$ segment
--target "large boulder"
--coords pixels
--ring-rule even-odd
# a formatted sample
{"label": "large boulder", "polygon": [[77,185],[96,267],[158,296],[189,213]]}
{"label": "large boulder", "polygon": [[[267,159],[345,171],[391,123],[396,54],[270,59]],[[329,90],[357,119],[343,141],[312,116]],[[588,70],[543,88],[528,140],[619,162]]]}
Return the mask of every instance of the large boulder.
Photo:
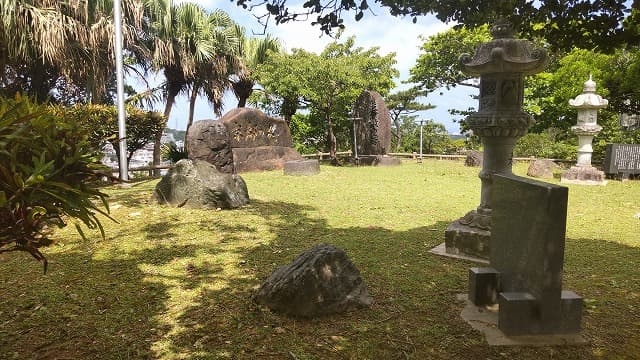
{"label": "large boulder", "polygon": [[160,181],[155,187],[155,196],[159,203],[163,204],[167,203],[179,207],[183,206],[195,208],[215,209],[219,208],[230,209],[237,208],[248,203],[249,199],[247,187],[244,181],[239,175],[222,173],[217,170],[213,165],[201,160],[184,159],[177,162]]}
{"label": "large boulder", "polygon": [[274,311],[294,316],[310,317],[343,312],[356,308],[368,306],[373,302],[358,271],[343,251],[327,244],[320,244],[298,256],[291,264],[278,268],[263,284],[254,298],[257,303],[262,304]]}
{"label": "large boulder", "polygon": [[391,144],[391,119],[389,111],[385,104],[384,100],[380,94],[374,91],[363,91],[354,104],[353,111],[355,119],[355,128],[357,148],[358,155],[386,155],[389,151]]}
{"label": "large boulder", "polygon": [[220,171],[224,173],[233,173],[233,156],[231,147],[229,134],[224,123],[218,120],[201,120],[193,124],[186,135],[186,145],[189,154],[189,158],[193,160],[203,160],[212,164]]}
{"label": "large boulder", "polygon": [[539,178],[543,178],[552,179],[554,176],[554,170],[560,167],[550,159],[538,159],[531,162],[528,168],[527,175],[532,177]]}
{"label": "large boulder", "polygon": [[474,150],[468,152],[466,157],[465,160],[465,166],[474,167],[481,167],[483,164],[483,152],[482,152]]}
{"label": "large boulder", "polygon": [[248,108],[235,108],[224,115],[219,119],[226,127],[230,136],[230,143],[232,148],[247,148],[267,146],[292,147],[292,140],[289,128],[284,120],[271,117],[259,110]]}

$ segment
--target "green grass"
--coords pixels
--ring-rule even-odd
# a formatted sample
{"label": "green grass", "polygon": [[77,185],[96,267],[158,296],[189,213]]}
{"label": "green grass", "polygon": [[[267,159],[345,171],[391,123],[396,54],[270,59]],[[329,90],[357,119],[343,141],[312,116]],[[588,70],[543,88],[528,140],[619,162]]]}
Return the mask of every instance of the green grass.
{"label": "green grass", "polygon": [[[396,168],[322,167],[320,174],[312,177],[287,177],[278,172],[244,174],[252,200],[249,206],[234,211],[210,211],[156,206],[149,200],[157,180],[140,182],[128,189],[108,188],[113,215],[121,224],[105,221],[106,241],[96,233],[83,242],[71,226],[56,233],[55,244],[44,250],[50,262],[48,274],[43,275],[41,265],[25,254],[12,253],[0,255],[0,359],[477,359],[640,359],[640,220],[633,217],[640,212],[640,181],[610,181],[606,187],[570,185],[564,286],[586,298],[582,331],[589,344],[582,346],[528,347],[488,347],[480,334],[459,318],[463,305],[455,300],[456,294],[466,292],[468,268],[476,264],[430,254],[428,250],[442,242],[447,224],[479,205],[478,168],[466,168],[460,162],[432,160],[419,164],[408,162]],[[276,267],[289,263],[296,255],[318,243],[330,243],[345,250],[359,269],[375,302],[370,309],[310,320],[283,317],[253,303],[250,297]],[[515,172],[522,175],[527,166],[516,163]]]}

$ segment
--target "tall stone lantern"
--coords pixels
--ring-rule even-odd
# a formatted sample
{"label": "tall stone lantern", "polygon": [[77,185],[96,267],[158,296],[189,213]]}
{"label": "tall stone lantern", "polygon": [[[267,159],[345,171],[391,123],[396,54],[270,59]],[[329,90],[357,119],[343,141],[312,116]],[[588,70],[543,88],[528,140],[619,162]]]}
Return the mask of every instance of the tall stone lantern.
{"label": "tall stone lantern", "polygon": [[582,184],[589,185],[606,185],[604,172],[598,170],[591,165],[591,159],[593,150],[592,145],[593,137],[599,133],[603,128],[597,124],[597,115],[598,109],[608,106],[608,101],[595,93],[596,88],[596,84],[591,77],[584,83],[583,92],[574,99],[569,100],[569,105],[577,109],[578,114],[577,119],[577,125],[570,128],[578,137],[579,143],[577,160],[577,164],[561,174],[561,182]]}
{"label": "tall stone lantern", "polygon": [[491,29],[493,40],[480,45],[473,57],[467,54],[462,55],[459,60],[465,72],[480,77],[479,109],[464,120],[474,134],[481,137],[484,150],[484,157],[482,169],[479,174],[481,181],[481,198],[479,206],[448,226],[445,232],[445,241],[446,253],[459,254],[485,258],[489,257],[489,244],[491,225],[491,191],[501,191],[492,187],[492,174],[512,174],[512,154],[516,140],[526,134],[533,121],[532,117],[522,110],[524,91],[524,76],[541,72],[547,64],[548,56],[543,48],[534,49],[529,41],[514,38],[514,33],[512,25],[500,19]]}

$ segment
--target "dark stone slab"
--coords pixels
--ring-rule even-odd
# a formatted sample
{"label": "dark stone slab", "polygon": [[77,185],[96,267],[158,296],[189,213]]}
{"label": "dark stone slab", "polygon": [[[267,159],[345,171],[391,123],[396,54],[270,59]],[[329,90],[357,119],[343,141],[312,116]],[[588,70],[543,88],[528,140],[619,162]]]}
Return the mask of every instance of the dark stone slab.
{"label": "dark stone slab", "polygon": [[294,149],[289,147],[273,146],[260,146],[262,147],[240,148],[232,148],[235,172],[266,171],[283,169],[284,163],[290,161],[303,160],[302,156]]}
{"label": "dark stone slab", "polygon": [[562,286],[562,277],[568,192],[566,187],[516,176],[494,175],[493,179],[495,191],[493,192],[492,233],[490,248],[491,265],[502,274],[502,291],[507,292],[527,291],[537,298],[559,299]]}
{"label": "dark stone slab", "polygon": [[210,163],[200,160],[183,159],[177,162],[157,184],[155,190],[155,196],[160,204],[168,204],[180,207],[215,209],[219,208],[230,209],[241,207],[249,202],[249,197],[246,184],[240,175],[221,173]]}
{"label": "dark stone slab", "polygon": [[384,155],[388,153],[391,145],[391,119],[389,111],[385,104],[384,100],[380,94],[374,91],[363,91],[356,101],[353,110],[355,121],[355,129],[357,141],[357,153],[360,155]]}
{"label": "dark stone slab", "polygon": [[[562,291],[562,282],[568,191],[565,187],[511,175],[495,175],[493,176],[492,213],[492,223],[490,253],[491,267],[499,272],[499,283],[500,293],[499,300],[500,310],[498,323],[499,329],[507,335],[543,334],[565,333],[580,329],[582,299],[573,293]],[[480,289],[474,291],[489,291]]]}
{"label": "dark stone slab", "polygon": [[492,268],[469,268],[469,300],[474,304],[478,306],[494,304],[497,302],[499,287],[499,277],[500,273],[496,270]]}
{"label": "dark stone slab", "polygon": [[193,160],[203,160],[212,164],[220,171],[224,173],[233,173],[233,156],[230,141],[229,134],[224,124],[218,120],[201,120],[193,124],[186,135],[186,146],[188,150],[189,158]]}
{"label": "dark stone slab", "polygon": [[604,163],[604,172],[607,174],[623,174],[627,175],[632,174],[640,174],[640,144],[607,144]]}
{"label": "dark stone slab", "polygon": [[319,160],[297,160],[295,161],[290,161],[284,162],[284,175],[288,175],[309,176],[317,174],[320,172]]}
{"label": "dark stone slab", "polygon": [[294,316],[311,317],[344,312],[350,310],[371,305],[372,300],[368,293],[358,270],[342,250],[326,244],[320,244],[298,256],[291,264],[278,268],[263,284],[253,299],[258,303],[265,305],[274,311]]}

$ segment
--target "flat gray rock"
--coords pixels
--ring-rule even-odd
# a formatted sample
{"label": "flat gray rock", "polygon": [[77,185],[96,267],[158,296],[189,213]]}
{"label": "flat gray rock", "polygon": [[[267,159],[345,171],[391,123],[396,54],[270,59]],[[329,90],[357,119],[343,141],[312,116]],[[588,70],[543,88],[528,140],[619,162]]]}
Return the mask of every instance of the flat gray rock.
{"label": "flat gray rock", "polygon": [[320,244],[306,251],[297,257],[291,264],[278,268],[263,284],[254,298],[255,302],[266,306],[274,311],[290,315],[310,318],[329,314],[340,313],[357,308],[369,306],[372,301],[358,270],[343,251],[327,244]]}

